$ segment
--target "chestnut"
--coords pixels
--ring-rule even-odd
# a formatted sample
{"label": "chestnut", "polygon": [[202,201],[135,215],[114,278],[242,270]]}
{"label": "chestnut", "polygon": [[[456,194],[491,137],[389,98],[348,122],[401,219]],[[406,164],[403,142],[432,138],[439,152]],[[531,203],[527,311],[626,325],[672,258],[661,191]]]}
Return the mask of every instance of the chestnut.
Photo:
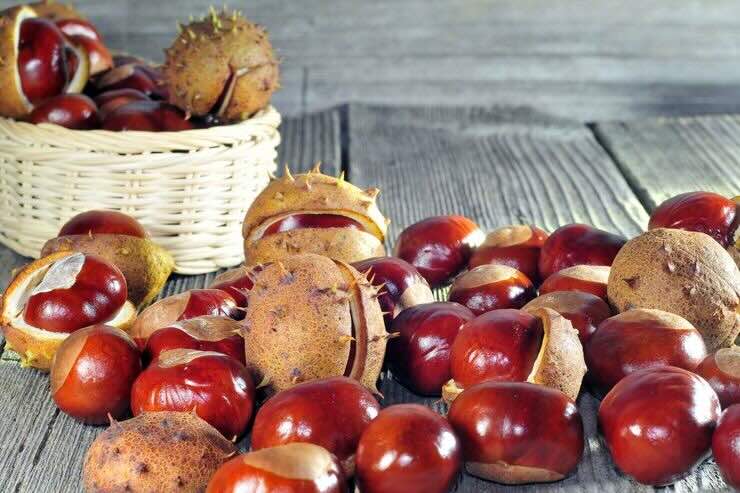
{"label": "chestnut", "polygon": [[110,113],[120,107],[132,102],[139,101],[148,101],[150,98],[140,91],[133,89],[118,89],[116,90],[111,90],[101,93],[95,97],[95,103],[98,105],[100,117],[103,119]]}
{"label": "chestnut", "polygon": [[209,483],[205,493],[237,493],[260,492],[300,493],[347,493],[348,489],[345,477],[337,458],[325,449],[317,445],[306,443],[293,443],[250,452],[236,457],[227,462],[216,471]]}
{"label": "chestnut", "polygon": [[156,360],[163,352],[175,349],[188,349],[221,353],[231,357],[245,365],[244,341],[241,335],[242,327],[240,323],[228,317],[214,316],[203,316],[176,322],[167,327],[156,330],[148,339],[144,351],[147,361]]}
{"label": "chestnut", "polygon": [[232,358],[221,353],[183,349],[174,349],[162,353],[136,379],[131,390],[131,407],[135,417],[144,412],[167,411],[193,411],[229,439],[240,437],[245,432],[254,408],[255,388],[251,375],[244,365]]}
{"label": "chestnut", "polygon": [[75,17],[69,17],[54,21],[65,36],[72,37],[79,36],[94,40],[101,41],[102,38],[97,28],[90,22],[84,19]]}
{"label": "chestnut", "polygon": [[255,199],[244,217],[242,232],[247,264],[256,264],[279,260],[289,255],[302,254],[319,254],[344,262],[351,263],[374,257],[385,255],[384,243],[388,221],[377,207],[377,198],[380,192],[377,188],[361,189],[344,180],[344,176],[335,177],[323,174],[318,164],[307,173],[292,175],[286,166],[284,176],[272,180]]}
{"label": "chestnut", "polygon": [[312,443],[323,447],[339,459],[346,474],[352,477],[355,467],[355,454],[361,434],[372,420],[376,418],[380,410],[380,406],[372,394],[355,380],[345,377],[331,377],[302,383],[273,396],[257,411],[251,437],[251,444],[253,451],[295,442]]}
{"label": "chestnut", "polygon": [[720,419],[712,439],[712,451],[716,462],[724,479],[731,488],[740,489],[740,404],[735,404],[726,409]]}
{"label": "chestnut", "polygon": [[584,348],[590,378],[599,390],[606,393],[620,380],[630,373],[640,369],[664,366],[673,366],[693,371],[707,355],[707,350],[701,335],[695,327],[680,316],[659,310],[645,309],[633,309],[609,318],[601,323]]}
{"label": "chestnut", "polygon": [[163,100],[167,100],[167,92],[160,72],[138,59],[123,59],[120,57],[114,57],[114,68],[103,74],[97,81],[97,88],[100,93],[112,90],[123,89],[133,89],[141,92],[153,99]]}
{"label": "chestnut", "polygon": [[622,236],[611,233],[583,224],[569,224],[559,228],[550,235],[545,242],[540,252],[539,267],[540,275],[543,281],[553,274],[568,267],[579,265],[600,265],[607,266],[611,265],[616,255],[627,240]]}
{"label": "chestnut", "polygon": [[600,404],[598,416],[600,428],[616,465],[623,472],[641,483],[658,486],[672,483],[686,474],[706,456],[721,412],[720,403],[714,391],[704,379],[684,369],[668,366],[638,370],[629,374],[615,385]]}
{"label": "chestnut", "polygon": [[536,291],[531,281],[521,272],[511,267],[497,264],[490,264],[477,267],[461,275],[454,281],[449,292],[449,301],[456,302],[469,308],[474,314],[478,315],[492,310],[510,308],[520,308],[536,297]]}
{"label": "chestnut", "polygon": [[540,251],[548,235],[544,230],[532,225],[512,225],[502,227],[488,233],[484,241],[474,252],[468,264],[468,268],[472,269],[485,264],[502,264],[517,269],[530,279],[533,283],[538,284],[540,280],[538,266]]}
{"label": "chestnut", "polygon": [[0,313],[0,321],[8,347],[19,354],[24,364],[47,370],[59,345],[73,332],[87,326],[103,323],[127,330],[136,318],[135,306],[126,300],[126,280],[116,267],[99,257],[73,252],[59,252],[42,257],[22,268],[15,276],[4,293]]}
{"label": "chestnut", "polygon": [[69,41],[76,46],[81,46],[88,55],[90,63],[90,75],[95,75],[108,70],[113,66],[113,56],[103,42],[101,37],[94,25],[84,19],[74,18],[68,18],[57,21],[56,24]]}
{"label": "chestnut", "polygon": [[485,479],[507,484],[537,483],[559,481],[571,473],[579,463],[584,449],[584,435],[582,419],[576,405],[568,396],[557,390],[525,382],[484,382],[468,388],[452,403],[447,418],[461,441],[466,470],[470,474]]}
{"label": "chestnut", "polygon": [[102,124],[102,129],[113,131],[132,131],[169,132],[195,129],[194,125],[179,108],[160,101],[145,101],[133,101],[121,106],[106,114]]}
{"label": "chestnut", "polygon": [[728,348],[722,348],[707,356],[696,368],[694,372],[706,379],[710,385],[716,392],[723,408],[736,404],[740,404],[740,347],[736,346]]}
{"label": "chestnut", "polygon": [[223,316],[231,318],[239,318],[243,315],[238,308],[233,297],[226,292],[216,289],[192,289],[159,300],[142,311],[137,318],[131,331],[132,336],[140,348],[144,348],[149,337],[157,330],[170,325],[175,322],[208,315],[213,316]]}
{"label": "chestnut", "polygon": [[57,406],[65,413],[88,424],[105,424],[109,422],[109,416],[118,419],[125,417],[129,411],[130,394],[132,385],[142,368],[139,351],[131,338],[124,332],[119,329],[102,324],[92,326],[76,331],[62,342],[53,359],[50,375],[52,397]]}
{"label": "chestnut", "polygon": [[89,97],[79,94],[64,94],[46,100],[35,108],[28,117],[28,121],[35,124],[46,123],[50,123],[76,130],[87,130],[97,128],[99,124],[97,108],[95,104]]}
{"label": "chestnut", "polygon": [[434,296],[427,282],[412,265],[405,261],[395,257],[375,257],[351,264],[359,271],[365,273],[374,286],[382,287],[378,300],[383,311],[386,327],[390,327],[392,320],[402,311],[407,308],[424,303],[434,302]]}
{"label": "chestnut", "polygon": [[610,266],[584,265],[575,265],[577,266],[568,267],[557,272],[548,277],[541,285],[539,291],[540,295],[558,291],[578,291],[592,294],[601,298],[607,301],[607,287],[610,270]]}
{"label": "chestnut", "polygon": [[465,268],[475,248],[483,242],[484,236],[478,225],[466,217],[457,215],[430,217],[416,223],[403,230],[397,240],[395,247],[395,256],[399,257],[413,265],[432,287],[437,287],[446,283]]}
{"label": "chestnut", "polygon": [[702,191],[679,194],[661,203],[652,213],[648,225],[648,229],[665,228],[681,229],[704,233],[710,236],[726,248],[735,243],[735,233],[740,222],[740,217],[737,213],[737,203],[731,199],[715,193]]}
{"label": "chestnut", "polygon": [[68,82],[65,51],[66,44],[64,36],[57,26],[49,20],[40,18],[29,18],[22,21],[20,28],[17,57],[18,61],[18,73],[20,80],[23,94],[34,105],[63,93]]}
{"label": "chestnut", "polygon": [[468,308],[454,302],[432,302],[406,308],[392,321],[391,332],[399,335],[388,340],[387,353],[387,360],[393,376],[414,392],[423,395],[439,395],[443,386],[452,376],[450,370],[450,353],[452,344],[463,325],[475,317]]}
{"label": "chestnut", "polygon": [[451,489],[461,467],[461,452],[458,438],[447,420],[427,407],[416,404],[399,404],[383,409],[375,420],[368,425],[360,438],[356,458],[356,479],[358,488],[364,493],[406,493],[412,491],[431,493],[445,493]]}
{"label": "chestnut", "polygon": [[612,315],[610,307],[604,300],[592,294],[578,291],[558,291],[540,295],[522,308],[526,312],[534,312],[541,308],[550,308],[569,320],[573,326],[578,332],[581,343],[585,345],[601,323]]}
{"label": "chestnut", "polygon": [[138,306],[145,306],[158,295],[174,267],[174,260],[166,250],[151,240],[142,225],[134,218],[121,212],[110,210],[89,210],[73,216],[62,226],[56,238],[48,240],[42,247],[41,255],[62,251],[74,251],[101,256],[118,267],[126,278],[129,299]]}
{"label": "chestnut", "polygon": [[255,266],[243,266],[226,271],[218,275],[209,287],[211,289],[218,289],[226,292],[234,298],[238,306],[242,308],[247,306],[248,293],[253,287],[255,274],[261,271],[265,265],[257,265]]}
{"label": "chestnut", "polygon": [[487,312],[466,323],[462,328],[452,344],[450,362],[452,379],[442,388],[442,395],[446,402],[452,401],[466,388],[485,381],[525,381],[559,389],[573,400],[577,398],[586,368],[578,332],[567,319],[549,308],[540,308],[531,313],[514,309],[504,309]]}

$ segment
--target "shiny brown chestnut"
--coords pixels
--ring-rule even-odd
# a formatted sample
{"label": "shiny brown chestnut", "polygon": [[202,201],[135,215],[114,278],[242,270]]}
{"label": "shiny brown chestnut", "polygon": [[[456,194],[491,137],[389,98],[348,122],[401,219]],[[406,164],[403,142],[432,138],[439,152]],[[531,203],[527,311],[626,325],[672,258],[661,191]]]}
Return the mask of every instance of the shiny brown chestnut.
{"label": "shiny brown chestnut", "polygon": [[442,388],[442,396],[449,403],[465,389],[485,381],[527,381],[561,390],[573,400],[577,398],[586,368],[578,332],[567,319],[550,308],[540,308],[531,313],[514,309],[495,310],[479,316],[464,325],[452,345],[450,363],[452,379]]}
{"label": "shiny brown chestnut", "polygon": [[268,400],[258,411],[255,418],[251,440],[252,450],[258,450],[296,442],[312,443],[323,447],[339,459],[346,474],[352,477],[355,467],[355,454],[361,434],[372,420],[376,418],[381,409],[374,396],[356,380],[345,377],[332,377],[305,382],[281,392]]}
{"label": "shiny brown chestnut", "polygon": [[96,75],[107,71],[111,68],[113,63],[111,53],[103,42],[98,39],[94,39],[84,35],[68,35],[66,36],[70,43],[79,48],[82,48],[89,58],[89,75]]}
{"label": "shiny brown chestnut", "polygon": [[521,272],[511,267],[497,264],[490,264],[477,267],[459,276],[453,283],[449,293],[449,301],[458,303],[465,306],[477,315],[493,310],[511,308],[519,309],[536,296],[536,291],[530,279]]}
{"label": "shiny brown chestnut", "polygon": [[66,44],[63,34],[55,24],[47,19],[37,18],[29,18],[21,22],[17,51],[18,73],[23,93],[30,102],[35,105],[64,92],[68,81],[65,50]]}
{"label": "shiny brown chestnut", "polygon": [[217,289],[193,289],[164,298],[154,303],[139,314],[130,333],[140,348],[144,348],[149,337],[157,330],[168,326],[175,322],[203,316],[223,316],[236,319],[243,317],[242,311],[236,306],[236,302],[232,296],[225,292]]}
{"label": "shiny brown chestnut", "polygon": [[97,81],[97,86],[98,92],[102,92],[120,89],[133,89],[141,92],[154,99],[163,100],[167,100],[167,91],[164,86],[161,73],[140,60],[133,58],[124,59],[119,57],[113,57],[114,68],[102,75]]}
{"label": "shiny brown chestnut", "polygon": [[116,131],[135,131],[166,132],[192,130],[195,126],[180,109],[172,105],[159,101],[134,101],[117,108],[106,115],[102,123],[102,129]]}
{"label": "shiny brown chestnut", "polygon": [[157,330],[148,338],[144,352],[147,362],[159,357],[163,352],[175,349],[188,349],[221,353],[231,357],[245,365],[244,340],[241,334],[243,328],[241,324],[232,318],[217,316],[203,316],[173,323],[172,325]]}
{"label": "shiny brown chestnut", "polygon": [[452,344],[463,325],[476,317],[469,309],[457,303],[449,302],[432,302],[409,307],[403,311],[394,319],[390,331],[398,336],[388,340],[387,359],[392,375],[417,394],[435,396],[439,395],[444,384],[452,378],[450,367],[450,355]]}
{"label": "shiny brown chestnut", "polygon": [[359,271],[363,272],[373,285],[382,287],[378,300],[383,311],[386,327],[389,328],[393,319],[402,311],[407,308],[424,303],[430,303],[434,301],[434,296],[427,282],[412,265],[401,259],[394,257],[375,257],[351,264]]}
{"label": "shiny brown chestnut", "polygon": [[101,93],[95,97],[95,103],[98,105],[100,117],[103,119],[110,113],[120,107],[132,102],[139,101],[146,101],[151,99],[140,91],[133,89],[118,89],[116,90],[111,90]]}
{"label": "shiny brown chestnut", "polygon": [[661,203],[651,214],[648,229],[665,228],[681,229],[704,233],[709,235],[726,248],[735,242],[735,233],[740,222],[740,216],[737,212],[738,207],[735,201],[715,193],[702,191],[679,194]]}
{"label": "shiny brown chestnut", "polygon": [[113,327],[99,324],[76,331],[62,342],[53,359],[50,376],[52,397],[57,406],[65,413],[88,424],[107,424],[110,416],[119,420],[128,414],[131,388],[142,367],[139,352],[134,342],[125,332]]}
{"label": "shiny brown chestnut", "polygon": [[358,488],[364,493],[406,493],[410,492],[445,493],[451,489],[461,467],[462,456],[458,439],[448,421],[427,407],[415,404],[397,404],[384,409],[367,427],[360,438],[356,459],[356,477]]}
{"label": "shiny brown chestnut", "polygon": [[577,265],[560,270],[548,277],[541,285],[539,291],[540,295],[558,291],[578,291],[592,294],[599,297],[604,300],[607,300],[607,287],[610,270],[610,266],[582,265]]}
{"label": "shiny brown chestnut", "polygon": [[568,267],[579,265],[602,265],[607,266],[611,265],[615,257],[621,248],[627,241],[624,237],[583,224],[569,224],[559,228],[550,235],[545,242],[540,253],[539,268],[540,275],[543,281],[553,274]]}
{"label": "shiny brown chestnut", "polygon": [[253,379],[246,367],[234,359],[221,353],[183,349],[176,349],[164,352],[145,369],[134,382],[131,392],[131,408],[135,416],[145,412],[170,411],[193,411],[229,439],[240,437],[245,432],[254,408],[255,390]]}
{"label": "shiny brown chestnut", "polygon": [[705,378],[718,395],[722,407],[725,408],[735,404],[740,404],[740,347],[736,346],[728,348],[722,348],[707,356],[694,371],[699,375]]}
{"label": "shiny brown chestnut", "polygon": [[474,252],[468,264],[468,268],[472,269],[485,264],[502,264],[517,269],[529,278],[533,283],[538,284],[540,280],[538,266],[540,251],[548,235],[544,230],[532,225],[512,225],[499,228],[487,234],[484,242]]}
{"label": "shiny brown chestnut", "polygon": [[714,433],[712,440],[712,450],[715,462],[716,462],[724,479],[731,488],[740,489],[740,404],[736,404],[731,406],[725,410]]}
{"label": "shiny brown chestnut", "polygon": [[475,248],[483,242],[484,236],[478,225],[466,217],[457,215],[430,217],[411,225],[401,232],[395,246],[395,255],[412,264],[433,288],[444,284],[465,268]]}
{"label": "shiny brown chestnut", "polygon": [[79,36],[99,41],[103,40],[100,33],[96,27],[90,22],[81,18],[74,18],[70,17],[55,21],[57,26],[65,36],[72,37]]}
{"label": "shiny brown chestnut", "polygon": [[669,484],[679,479],[705,458],[710,448],[712,437],[721,413],[720,403],[714,391],[704,379],[686,370],[670,366],[639,370],[628,375],[615,385],[600,404],[599,411],[599,424],[612,458],[619,469],[640,483],[657,486]]}
{"label": "shiny brown chestnut", "polygon": [[460,438],[467,472],[481,478],[507,484],[537,483],[559,481],[572,472],[580,461],[584,448],[583,423],[576,405],[568,396],[557,390],[524,382],[485,382],[465,390],[453,403],[448,414],[448,420]]}
{"label": "shiny brown chestnut", "polygon": [[96,104],[87,96],[80,94],[63,94],[46,100],[42,103],[35,107],[28,117],[28,121],[35,124],[46,123],[51,123],[75,130],[89,130],[99,127],[98,110]]}
{"label": "shiny brown chestnut", "polygon": [[252,266],[242,266],[224,272],[216,277],[208,289],[218,289],[226,292],[234,298],[238,306],[242,308],[246,307],[248,303],[248,297],[249,291],[254,287],[254,276],[262,270],[267,264],[263,264]]}
{"label": "shiny brown chestnut", "polygon": [[69,219],[61,228],[57,236],[59,237],[75,235],[82,235],[105,234],[131,236],[139,238],[145,238],[148,236],[146,231],[140,223],[128,215],[117,211],[109,210],[90,210],[78,214]]}
{"label": "shiny brown chestnut", "polygon": [[578,332],[581,343],[585,345],[601,323],[612,315],[610,307],[604,300],[592,294],[578,291],[558,291],[540,295],[522,308],[526,312],[534,312],[541,308],[550,308],[569,320],[573,326]]}
{"label": "shiny brown chestnut", "polygon": [[627,375],[640,369],[673,366],[693,371],[707,355],[707,350],[702,336],[694,326],[680,316],[659,310],[647,309],[633,309],[614,316],[601,323],[584,348],[587,366],[591,380],[601,392],[606,393],[619,381]]}
{"label": "shiny brown chestnut", "polygon": [[336,457],[320,446],[307,443],[292,443],[251,452],[233,458],[218,469],[209,482],[206,493],[236,493],[259,492],[301,493],[348,493],[345,475]]}

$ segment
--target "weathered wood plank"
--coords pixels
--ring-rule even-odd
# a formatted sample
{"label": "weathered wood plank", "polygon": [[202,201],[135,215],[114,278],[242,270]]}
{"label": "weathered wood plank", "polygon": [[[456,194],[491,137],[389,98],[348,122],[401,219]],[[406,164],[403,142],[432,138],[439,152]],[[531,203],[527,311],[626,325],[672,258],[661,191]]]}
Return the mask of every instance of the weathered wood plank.
{"label": "weathered wood plank", "polygon": [[624,123],[605,123],[595,125],[595,130],[600,140],[610,151],[646,207],[651,210],[664,200],[679,193],[698,190],[708,190],[732,197],[740,194],[740,117],[733,116],[646,120]]}

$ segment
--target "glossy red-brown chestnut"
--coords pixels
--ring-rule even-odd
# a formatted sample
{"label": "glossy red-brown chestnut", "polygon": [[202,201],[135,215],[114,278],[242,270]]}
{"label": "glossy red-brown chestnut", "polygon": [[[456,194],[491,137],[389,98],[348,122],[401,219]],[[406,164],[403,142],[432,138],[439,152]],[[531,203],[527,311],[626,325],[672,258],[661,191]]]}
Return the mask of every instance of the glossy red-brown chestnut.
{"label": "glossy red-brown chestnut", "polygon": [[143,93],[150,97],[162,100],[166,100],[166,89],[163,84],[163,80],[161,75],[158,71],[139,61],[129,60],[125,60],[129,63],[118,64],[114,58],[115,67],[104,74],[103,74],[97,82],[97,87],[100,92],[119,89],[134,89]]}
{"label": "glossy red-brown chestnut", "polygon": [[602,299],[592,294],[578,291],[558,291],[541,295],[523,307],[523,311],[534,312],[542,308],[550,308],[569,320],[573,326],[578,332],[581,343],[585,345],[601,323],[612,315],[609,305]]}
{"label": "glossy red-brown chestnut", "polygon": [[105,234],[131,236],[145,239],[148,235],[141,224],[129,215],[117,211],[109,210],[89,210],[74,216],[62,226],[57,236],[60,237],[74,235],[86,235]]}
{"label": "glossy red-brown chestnut", "polygon": [[243,327],[239,322],[231,318],[219,316],[204,316],[176,322],[167,327],[157,330],[148,338],[144,354],[147,361],[151,361],[159,357],[163,352],[175,349],[188,349],[221,353],[231,357],[245,365],[244,340],[241,334]]}
{"label": "glossy red-brown chestnut", "polygon": [[67,36],[80,36],[95,40],[101,41],[102,37],[96,27],[90,22],[84,19],[78,18],[64,18],[66,19],[57,20],[56,23],[57,27]]}
{"label": "glossy red-brown chestnut", "polygon": [[354,474],[355,454],[361,434],[372,420],[376,418],[380,410],[380,406],[374,396],[356,380],[345,377],[333,377],[306,382],[279,393],[267,401],[256,414],[251,440],[252,449],[257,450],[295,442],[305,442],[322,446],[337,457],[342,464],[346,474],[350,476]]}
{"label": "glossy red-brown chestnut", "polygon": [[734,243],[734,236],[740,222],[740,217],[737,213],[737,204],[733,200],[715,193],[698,191],[679,194],[663,202],[653,211],[648,225],[648,229],[663,228],[681,229],[705,233],[712,237],[725,248]]}
{"label": "glossy red-brown chestnut", "polygon": [[35,287],[28,298],[24,310],[24,321],[34,327],[53,332],[63,332],[70,333],[81,328],[109,320],[121,309],[127,298],[127,286],[124,276],[118,268],[101,258],[93,255],[73,254],[52,265],[47,272],[42,282]]}
{"label": "glossy red-brown chestnut", "polygon": [[223,316],[236,319],[243,317],[243,311],[238,308],[233,297],[224,291],[216,289],[193,289],[164,298],[154,303],[139,314],[130,333],[140,348],[144,348],[149,337],[158,329],[170,326],[174,322],[205,316]]}
{"label": "glossy red-brown chestnut", "polygon": [[89,58],[89,74],[94,75],[99,74],[111,69],[113,63],[111,53],[103,42],[98,39],[94,39],[84,35],[66,35],[67,39],[75,46],[82,48]]}
{"label": "glossy red-brown chestnut", "polygon": [[124,332],[119,329],[102,324],[88,327],[77,331],[62,342],[53,359],[50,376],[52,397],[57,406],[68,415],[89,424],[104,424],[109,422],[109,416],[119,420],[128,414],[131,390],[132,385],[141,370],[141,361],[139,352],[133,340]]}
{"label": "glossy red-brown chestnut", "polygon": [[392,257],[376,257],[351,264],[359,271],[365,274],[374,286],[382,286],[378,300],[383,311],[386,327],[390,327],[392,320],[402,311],[407,308],[424,303],[434,302],[434,297],[428,283],[419,273],[415,267],[400,258]]}
{"label": "glossy red-brown chestnut", "polygon": [[541,285],[539,291],[540,295],[558,291],[578,291],[592,294],[601,298],[607,301],[607,287],[610,270],[610,266],[584,265],[575,265],[577,266],[568,267],[557,272],[548,277]]}
{"label": "glossy red-brown chestnut", "polygon": [[706,379],[718,395],[722,407],[725,408],[735,404],[740,404],[740,346],[733,346],[729,348],[722,348],[707,356],[699,365],[695,370],[696,373]]}
{"label": "glossy red-brown chestnut", "polygon": [[293,443],[255,451],[235,457],[220,467],[212,477],[205,493],[255,493],[259,492],[302,493],[347,493],[348,489],[345,476],[337,458],[325,449],[317,445],[306,443]]}
{"label": "glossy red-brown chestnut", "polygon": [[308,214],[296,213],[287,216],[272,223],[263,231],[263,236],[300,229],[342,228],[354,229],[361,230],[365,229],[361,223],[349,217],[338,214]]}
{"label": "glossy red-brown chestnut", "polygon": [[114,131],[144,131],[157,132],[190,130],[196,127],[180,109],[172,105],[159,101],[134,101],[119,107],[106,115],[102,125],[102,129]]}
{"label": "glossy red-brown chestnut", "polygon": [[444,493],[450,490],[461,467],[462,456],[458,439],[448,421],[427,407],[415,404],[401,404],[391,406],[381,411],[377,418],[370,423],[361,436],[356,457],[356,478],[359,489],[364,493],[406,493],[414,491],[429,493]]}
{"label": "glossy red-brown chestnut", "polygon": [[551,234],[545,242],[540,252],[539,267],[540,275],[543,281],[553,274],[568,267],[579,265],[611,265],[616,255],[627,240],[622,236],[611,233],[583,224],[570,224],[561,227]]}
{"label": "glossy red-brown chestnut", "polygon": [[512,225],[499,228],[487,234],[484,242],[474,252],[468,264],[468,268],[472,269],[480,265],[489,264],[502,264],[516,269],[523,273],[534,283],[540,283],[538,265],[541,248],[549,235],[543,230],[533,225]]}
{"label": "glossy red-brown chestnut", "polygon": [[476,317],[469,309],[457,303],[447,302],[432,302],[418,305],[405,309],[393,321],[390,331],[398,335],[388,341],[387,352],[387,360],[393,376],[414,392],[423,395],[440,395],[442,386],[452,377],[450,369],[450,354],[452,345],[462,325]]}
{"label": "glossy red-brown chestnut", "polygon": [[18,72],[23,93],[30,102],[35,105],[49,98],[60,94],[64,91],[68,81],[67,73],[66,44],[63,34],[55,24],[47,19],[37,18],[28,18],[21,23],[17,57],[18,61]]}
{"label": "glossy red-brown chestnut", "polygon": [[437,287],[447,282],[466,266],[475,248],[483,242],[484,234],[474,222],[463,216],[451,215],[449,216],[436,216],[425,219],[414,224],[402,231],[397,240],[395,247],[395,256],[399,257],[413,265],[432,287]]}
{"label": "glossy red-brown chestnut", "polygon": [[28,121],[35,124],[46,123],[50,123],[76,130],[89,130],[99,127],[98,111],[96,104],[87,96],[80,94],[63,94],[51,98],[36,106],[29,116]]}
{"label": "glossy red-brown chestnut", "polygon": [[735,404],[726,409],[720,419],[712,439],[712,450],[714,459],[718,466],[723,477],[730,487],[740,490],[740,404]]}
{"label": "glossy red-brown chestnut", "polygon": [[659,310],[647,309],[633,309],[614,316],[602,322],[585,347],[586,361],[591,380],[601,392],[606,393],[619,381],[627,375],[640,369],[673,366],[693,371],[707,355],[707,350],[702,336],[694,326],[680,316]]}
{"label": "glossy red-brown chestnut", "polygon": [[216,289],[224,291],[231,295],[235,300],[238,306],[243,308],[247,306],[248,302],[248,293],[253,288],[254,282],[254,276],[262,270],[267,264],[262,264],[253,266],[242,266],[224,272],[216,277],[213,282],[209,287],[211,289]]}
{"label": "glossy red-brown chestnut", "polygon": [[461,441],[467,473],[486,479],[508,484],[515,484],[559,481],[575,469],[581,458],[584,446],[583,427],[581,416],[574,402],[560,391],[524,382],[485,382],[465,390],[453,403],[448,414],[448,419]]}
{"label": "glossy red-brown chestnut", "polygon": [[140,91],[133,89],[119,89],[115,90],[110,90],[97,95],[94,100],[98,107],[100,116],[103,119],[110,113],[120,107],[132,102],[139,101],[146,101],[150,99],[149,97]]}
{"label": "glossy red-brown chestnut", "polygon": [[675,481],[686,474],[705,457],[710,447],[713,433],[721,412],[720,403],[714,391],[704,379],[686,370],[670,366],[639,370],[628,375],[613,387],[601,403],[599,410],[599,424],[612,457],[619,469],[640,483],[652,485],[664,485]]}
{"label": "glossy red-brown chestnut", "polygon": [[536,297],[536,291],[530,279],[520,271],[508,266],[496,264],[487,264],[475,268],[459,276],[453,283],[449,293],[449,301],[456,302],[469,308],[474,314],[478,315],[493,310],[511,308],[520,308]]}
{"label": "glossy red-brown chestnut", "polygon": [[145,412],[168,411],[193,411],[229,439],[239,437],[245,432],[254,408],[255,390],[253,379],[246,367],[234,359],[221,353],[183,349],[176,349],[164,352],[145,369],[134,382],[131,392],[131,407],[135,416]]}

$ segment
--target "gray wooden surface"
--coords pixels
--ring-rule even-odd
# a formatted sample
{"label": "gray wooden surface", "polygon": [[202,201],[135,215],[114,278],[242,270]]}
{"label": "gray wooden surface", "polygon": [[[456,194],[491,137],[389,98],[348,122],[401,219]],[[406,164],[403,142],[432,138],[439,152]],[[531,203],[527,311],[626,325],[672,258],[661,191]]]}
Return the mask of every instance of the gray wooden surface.
{"label": "gray wooden surface", "polygon": [[[278,107],[285,115],[320,109],[352,100],[388,104],[461,105],[525,104],[582,121],[626,119],[647,116],[738,112],[740,106],[740,4],[734,0],[394,0],[315,0],[311,1],[255,0],[227,2],[268,27],[275,45],[283,59],[283,89],[275,96]],[[206,12],[211,0],[79,0],[75,2],[98,24],[112,47],[158,59],[173,38],[176,21]],[[15,0],[1,0],[0,6],[12,5]]]}
{"label": "gray wooden surface", "polygon": [[[382,190],[380,206],[392,219],[390,242],[405,225],[435,213],[463,213],[489,228],[513,222],[533,222],[550,229],[567,222],[583,221],[630,236],[640,231],[647,222],[646,197],[657,197],[664,189],[715,188],[726,193],[738,192],[740,140],[733,138],[734,118],[683,119],[588,126],[523,107],[503,106],[480,108],[367,106],[354,104],[296,118],[286,118],[282,128],[283,141],[278,160],[303,170],[319,159],[327,172],[345,171],[353,182],[363,186],[378,185]],[[81,466],[86,447],[103,428],[84,426],[55,409],[49,395],[47,375],[34,370],[20,368],[12,353],[5,352],[0,365],[0,491],[36,492],[78,492]],[[535,491],[594,492],[651,491],[617,473],[597,433],[595,417],[598,401],[584,392],[579,401],[588,439],[584,457],[575,475],[555,484],[512,488],[461,475],[456,491]],[[689,477],[666,490],[679,492],[718,491],[726,489],[711,458]],[[383,405],[417,400],[442,411],[439,401],[415,397],[386,374],[382,378]],[[214,275],[172,278],[162,295],[208,284]],[[7,282],[10,268],[23,260],[0,248],[0,280]],[[696,150],[696,142],[711,141],[711,153]],[[248,448],[248,438],[239,445]],[[735,177],[726,183],[721,177]],[[679,126],[681,138],[674,137]]]}

